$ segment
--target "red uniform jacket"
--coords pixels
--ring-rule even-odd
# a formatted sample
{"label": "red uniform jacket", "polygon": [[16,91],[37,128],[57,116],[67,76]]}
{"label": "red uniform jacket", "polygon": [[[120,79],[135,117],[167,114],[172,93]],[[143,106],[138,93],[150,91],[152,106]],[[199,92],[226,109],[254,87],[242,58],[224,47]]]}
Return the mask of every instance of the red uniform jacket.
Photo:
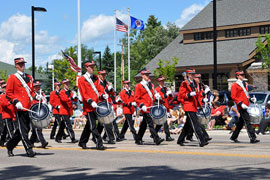
{"label": "red uniform jacket", "polygon": [[61,110],[56,108],[57,106],[59,107],[61,106],[61,102],[60,99],[59,92],[55,90],[56,91],[52,91],[50,94],[50,103],[53,109],[53,114],[59,114],[59,110]]}
{"label": "red uniform jacket", "polygon": [[6,96],[6,94],[2,94],[1,96],[0,94],[0,106],[2,110],[2,117],[3,121],[5,119],[13,119],[15,116],[15,109],[14,105],[10,103],[10,102]]}
{"label": "red uniform jacket", "polygon": [[60,106],[60,110],[59,114],[62,115],[67,115],[72,116],[73,114],[72,102],[75,101],[76,103],[77,99],[72,99],[73,94],[71,90],[68,90],[62,89],[59,94],[60,96],[61,105]]}
{"label": "red uniform jacket", "polygon": [[158,86],[155,90],[156,90],[156,92],[160,94],[162,100],[162,104],[166,107],[167,111],[168,112],[169,112],[169,108],[170,110],[169,105],[169,99],[166,93],[167,93],[168,90],[167,89],[165,86],[163,87]]}
{"label": "red uniform jacket", "polygon": [[127,91],[129,90],[123,89],[120,93],[120,98],[122,99],[123,103],[123,114],[133,114],[135,110],[134,106],[131,105],[132,102],[135,102],[134,96],[134,92],[131,90]]}
{"label": "red uniform jacket", "polygon": [[[151,85],[149,85],[150,89],[149,87],[151,93],[152,93],[153,100],[152,101],[147,91],[143,86],[141,83],[138,83],[135,87],[135,100],[138,106],[141,108],[145,105],[147,107],[149,107],[153,106],[155,101],[154,90],[154,86],[151,82]],[[148,112],[145,112],[141,110],[141,113],[149,113],[150,108],[148,108],[147,111]]]}
{"label": "red uniform jacket", "polygon": [[99,97],[92,88],[90,84],[85,78],[84,76],[81,76],[78,81],[78,86],[80,93],[82,97],[83,107],[83,114],[85,115],[89,112],[95,111],[95,108],[92,107],[91,104],[94,100],[97,104],[98,103],[100,99],[99,99],[102,94],[103,90],[104,91],[101,85],[100,84],[98,77],[95,75],[94,74],[91,78],[99,94]]}
{"label": "red uniform jacket", "polygon": [[[20,82],[14,74],[12,76],[11,74],[7,82],[6,93],[7,96],[11,102],[12,102],[15,106],[18,101],[22,103],[23,107],[29,109],[31,106],[31,101],[26,91],[21,82],[21,80]],[[33,88],[33,79],[30,75],[26,74],[25,82],[26,82],[30,89],[30,92],[32,96],[33,98],[35,94]],[[16,111],[19,111],[16,109],[15,107]],[[23,111],[25,111],[24,109]]]}
{"label": "red uniform jacket", "polygon": [[[241,104],[243,103],[248,106],[249,106],[249,98],[245,95],[244,91],[237,83],[233,83],[231,89],[231,97],[232,99],[237,105],[238,110],[242,109]],[[245,88],[247,91],[248,93],[247,84],[248,83],[245,83]]]}
{"label": "red uniform jacket", "polygon": [[[46,97],[44,93],[42,91],[41,95],[42,93],[43,99],[42,98],[40,102],[43,103],[48,103],[46,101]],[[33,99],[32,104],[40,103],[39,102],[39,101],[35,99]],[[38,93],[34,92],[36,93],[34,94],[40,94]],[[45,102],[44,100],[45,98]]]}
{"label": "red uniform jacket", "polygon": [[[188,81],[183,81],[179,89],[178,97],[178,101],[180,101],[183,106],[185,112],[186,111],[193,112],[197,112],[197,110],[198,104],[195,96],[191,97],[189,97],[189,93],[193,91],[190,86]],[[200,90],[196,87],[195,86],[196,90],[196,95],[199,101],[200,101],[198,97],[200,97]]]}

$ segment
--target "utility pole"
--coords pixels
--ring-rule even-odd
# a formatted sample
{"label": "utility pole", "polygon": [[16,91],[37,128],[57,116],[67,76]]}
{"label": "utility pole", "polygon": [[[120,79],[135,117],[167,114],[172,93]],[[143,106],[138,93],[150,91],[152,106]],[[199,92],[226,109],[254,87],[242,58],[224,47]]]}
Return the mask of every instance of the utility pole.
{"label": "utility pole", "polygon": [[217,27],[216,10],[216,0],[213,0],[213,53],[214,65],[214,69],[213,84],[213,88],[216,89],[217,89]]}
{"label": "utility pole", "polygon": [[124,55],[123,57],[124,53],[124,45],[122,40],[121,43],[122,44],[117,44],[121,46],[121,87],[123,87],[123,81],[125,80],[124,75]]}

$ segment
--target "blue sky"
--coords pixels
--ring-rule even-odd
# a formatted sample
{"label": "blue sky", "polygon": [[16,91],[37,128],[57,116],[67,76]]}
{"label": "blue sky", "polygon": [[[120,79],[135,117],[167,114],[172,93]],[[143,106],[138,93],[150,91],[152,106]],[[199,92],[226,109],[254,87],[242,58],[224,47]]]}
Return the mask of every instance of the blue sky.
{"label": "blue sky", "polygon": [[[48,62],[57,57],[60,50],[76,44],[77,30],[77,0],[13,0],[2,2],[0,8],[1,15],[0,18],[0,60],[12,64],[15,57],[24,57],[28,61],[27,65],[31,66],[31,6],[42,7],[46,8],[48,12],[35,12],[35,26],[36,48],[36,64],[43,66]],[[140,19],[146,21],[149,15],[154,15],[165,25],[168,21],[176,23],[180,28],[210,2],[210,0],[171,0],[167,1],[161,0],[100,0],[96,1],[92,0],[81,0],[81,33],[82,43],[98,51],[103,51],[108,44],[113,52],[114,30],[114,10],[117,10],[117,16],[126,23],[128,22],[128,13],[127,9],[130,8],[130,14],[135,17]],[[124,34],[121,32],[117,32],[118,39]],[[118,51],[121,48],[117,47]]]}

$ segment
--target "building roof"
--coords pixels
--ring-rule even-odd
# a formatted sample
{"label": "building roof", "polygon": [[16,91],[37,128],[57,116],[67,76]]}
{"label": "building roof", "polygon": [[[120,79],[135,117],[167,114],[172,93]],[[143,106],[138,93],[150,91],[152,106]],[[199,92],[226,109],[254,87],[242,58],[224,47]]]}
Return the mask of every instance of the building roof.
{"label": "building roof", "polygon": [[[217,26],[233,25],[250,23],[257,22],[261,22],[270,21],[270,4],[269,0],[217,0]],[[213,27],[213,5],[212,1],[201,11],[190,21],[180,30],[188,30],[195,29],[208,28]]]}
{"label": "building roof", "polygon": [[[6,63],[0,61],[0,69],[2,72],[6,72],[4,71],[7,70],[7,75],[13,74],[17,72],[17,71],[14,65],[13,65]],[[35,72],[35,79],[38,80],[46,80],[47,78],[47,76],[46,75]],[[26,73],[32,75],[32,71],[28,70],[25,70]]]}
{"label": "building roof", "polygon": [[[159,59],[166,60],[171,60],[172,57],[176,57],[179,59],[178,63],[176,67],[189,67],[198,66],[213,65],[213,42],[194,43],[188,44],[183,44],[183,35],[180,35],[165,48],[153,59],[147,64],[145,68],[150,70],[153,74],[154,69],[158,68],[158,65]],[[247,39],[239,39],[224,41],[217,41],[217,65],[232,64],[237,64],[242,63],[250,59],[249,54],[256,48],[256,44],[257,38],[251,38]]]}

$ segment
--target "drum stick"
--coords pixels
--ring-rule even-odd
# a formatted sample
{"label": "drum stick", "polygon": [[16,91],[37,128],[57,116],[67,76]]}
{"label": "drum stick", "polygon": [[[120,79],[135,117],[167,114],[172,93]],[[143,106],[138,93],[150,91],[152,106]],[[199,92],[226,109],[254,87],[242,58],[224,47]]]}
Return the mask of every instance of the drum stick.
{"label": "drum stick", "polygon": [[38,113],[26,108],[24,108],[22,109],[33,113],[38,114]]}

